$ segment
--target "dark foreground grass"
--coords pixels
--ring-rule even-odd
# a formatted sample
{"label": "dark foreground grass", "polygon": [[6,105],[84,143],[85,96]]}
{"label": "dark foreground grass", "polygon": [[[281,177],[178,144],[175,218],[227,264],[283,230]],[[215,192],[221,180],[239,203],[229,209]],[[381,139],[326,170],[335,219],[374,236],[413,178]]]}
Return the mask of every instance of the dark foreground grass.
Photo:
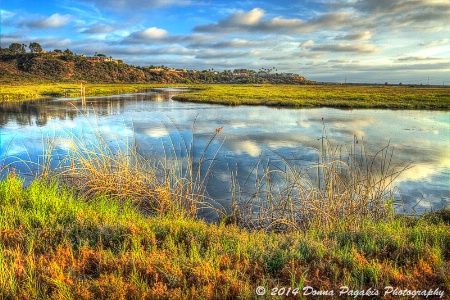
{"label": "dark foreground grass", "polygon": [[197,87],[195,91],[174,96],[173,99],[180,101],[187,101],[205,103],[213,103],[229,105],[261,105],[285,107],[328,107],[351,108],[378,108],[401,109],[441,109],[446,110],[450,109],[450,88],[413,87],[405,86],[377,86],[327,85],[203,85]]}
{"label": "dark foreground grass", "polygon": [[[414,218],[399,216],[374,222],[369,220],[356,231],[310,227],[307,231],[278,234],[245,230],[232,225],[207,224],[202,221],[169,214],[154,216],[142,214],[131,202],[114,200],[105,196],[96,196],[87,201],[56,182],[38,178],[25,189],[21,179],[11,172],[0,184],[0,298],[5,299],[265,299],[256,295],[255,288],[264,285],[270,294],[272,288],[292,287],[301,289],[294,299],[302,299],[303,287],[310,286],[317,290],[333,290],[335,295],[339,295],[341,285],[356,290],[372,288],[383,295],[386,286],[402,289],[426,291],[439,289],[446,299],[450,294],[450,210]],[[266,297],[272,299],[286,299],[286,296]]]}

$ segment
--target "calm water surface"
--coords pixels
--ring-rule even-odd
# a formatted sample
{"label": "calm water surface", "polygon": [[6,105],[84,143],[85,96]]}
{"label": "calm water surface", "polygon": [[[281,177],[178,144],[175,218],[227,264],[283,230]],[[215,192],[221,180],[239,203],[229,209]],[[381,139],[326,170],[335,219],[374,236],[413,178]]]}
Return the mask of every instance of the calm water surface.
{"label": "calm water surface", "polygon": [[[343,110],[327,108],[309,109],[282,109],[248,106],[233,107],[204,104],[182,103],[170,100],[176,90],[161,90],[116,96],[88,98],[84,107],[79,99],[56,99],[19,103],[0,103],[0,158],[9,157],[7,161],[19,158],[35,160],[42,154],[43,137],[54,137],[57,147],[62,150],[67,149],[67,141],[63,138],[64,132],[81,132],[89,138],[89,124],[99,129],[106,140],[110,142],[135,138],[140,152],[149,155],[161,155],[163,146],[170,144],[169,136],[174,144],[178,145],[184,137],[188,142],[192,135],[192,129],[195,120],[195,151],[200,154],[217,128],[222,128],[221,132],[213,141],[206,153],[211,157],[219,150],[209,182],[209,194],[226,206],[231,197],[229,192],[230,170],[238,172],[242,179],[249,174],[260,157],[273,157],[275,153],[283,157],[304,160],[312,157],[310,147],[320,148],[324,123],[331,143],[352,146],[355,140],[363,141],[369,153],[375,153],[389,143],[394,151],[395,164],[412,162],[412,168],[402,173],[395,182],[409,211],[413,208],[418,212],[433,208],[450,207],[450,113],[442,111]],[[27,171],[19,166],[22,172]]]}

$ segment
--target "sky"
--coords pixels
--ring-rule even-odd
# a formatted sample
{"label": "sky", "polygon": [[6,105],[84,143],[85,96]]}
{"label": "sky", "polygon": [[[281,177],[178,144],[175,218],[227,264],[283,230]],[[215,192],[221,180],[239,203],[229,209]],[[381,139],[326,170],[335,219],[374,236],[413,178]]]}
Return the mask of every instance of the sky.
{"label": "sky", "polygon": [[1,47],[6,48],[12,43],[23,43],[38,42],[45,50],[68,49],[79,55],[84,54],[91,56],[98,52],[136,66],[164,65],[170,67],[203,70],[213,69],[218,71],[242,68],[256,70],[274,68],[280,72],[296,73],[311,80],[334,82],[438,84],[450,85],[450,0],[306,0],[302,1],[288,0],[243,0],[239,1],[225,0],[60,0],[56,1],[2,0],[0,4],[1,14]]}

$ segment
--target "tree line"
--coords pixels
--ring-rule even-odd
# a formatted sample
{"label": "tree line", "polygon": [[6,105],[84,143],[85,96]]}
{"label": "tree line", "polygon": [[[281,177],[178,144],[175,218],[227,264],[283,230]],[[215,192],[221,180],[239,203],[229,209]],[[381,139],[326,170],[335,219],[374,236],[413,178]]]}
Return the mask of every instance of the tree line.
{"label": "tree line", "polygon": [[[8,48],[0,48],[0,53],[3,54],[10,54],[14,55],[19,54],[23,54],[27,53],[27,46],[26,44],[16,43],[11,43]],[[30,53],[36,54],[43,53],[44,51],[42,47],[39,43],[35,42],[30,42],[28,46]],[[71,50],[67,49],[63,51],[59,49],[56,49],[52,52],[56,53],[68,55],[73,55],[73,53]]]}

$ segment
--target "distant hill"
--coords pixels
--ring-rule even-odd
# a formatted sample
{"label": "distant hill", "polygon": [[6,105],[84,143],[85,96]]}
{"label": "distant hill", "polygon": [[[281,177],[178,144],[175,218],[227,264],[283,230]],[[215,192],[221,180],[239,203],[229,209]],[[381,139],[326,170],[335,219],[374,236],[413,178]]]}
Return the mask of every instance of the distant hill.
{"label": "distant hill", "polygon": [[284,76],[280,74],[263,74],[259,76],[252,71],[246,74],[241,72],[237,74],[230,71],[218,72],[189,70],[181,69],[177,70],[164,67],[138,67],[126,64],[121,61],[104,59],[90,58],[69,54],[56,55],[49,53],[21,53],[17,54],[0,54],[0,83],[4,84],[30,82],[78,82],[83,81],[89,83],[264,83],[287,84],[316,84],[298,75]]}

